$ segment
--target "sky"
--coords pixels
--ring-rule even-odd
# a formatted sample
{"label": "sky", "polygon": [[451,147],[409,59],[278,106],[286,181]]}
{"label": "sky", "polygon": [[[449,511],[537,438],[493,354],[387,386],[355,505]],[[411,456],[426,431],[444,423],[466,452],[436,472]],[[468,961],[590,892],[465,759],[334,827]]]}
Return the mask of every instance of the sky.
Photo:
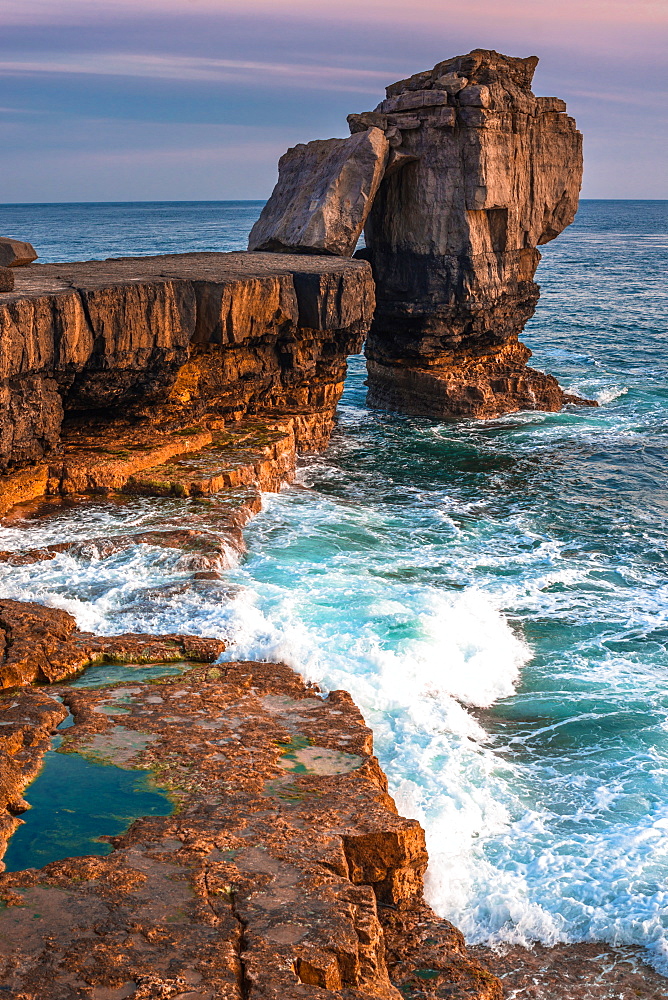
{"label": "sky", "polygon": [[510,55],[541,57],[534,81],[535,94],[564,97],[585,138],[584,198],[668,198],[668,0],[423,0],[168,0],[0,0],[0,202],[31,202],[266,199],[275,183],[278,157],[294,143],[348,134],[345,115],[373,108],[383,97],[385,85],[476,47],[492,48]]}

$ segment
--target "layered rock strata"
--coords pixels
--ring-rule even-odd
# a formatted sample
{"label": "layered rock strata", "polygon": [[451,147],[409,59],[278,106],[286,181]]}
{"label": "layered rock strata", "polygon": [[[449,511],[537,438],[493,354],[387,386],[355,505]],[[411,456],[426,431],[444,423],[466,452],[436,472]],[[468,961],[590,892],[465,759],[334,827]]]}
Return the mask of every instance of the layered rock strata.
{"label": "layered rock strata", "polygon": [[582,402],[564,393],[553,378],[526,366],[530,351],[517,338],[535,309],[540,289],[533,279],[540,257],[537,247],[555,238],[575,218],[582,175],[582,138],[561,99],[533,96],[531,82],[538,59],[509,58],[493,51],[478,49],[387,87],[387,98],[372,112],[349,116],[351,132],[380,128],[391,137],[400,168],[387,173],[376,196],[365,229],[366,249],[361,254],[372,263],[378,304],[367,344],[370,405],[440,418],[461,417],[487,418],[520,409],[558,410],[567,402]]}
{"label": "layered rock strata", "polygon": [[[0,468],[22,471],[12,483],[0,483],[0,491],[20,502],[69,480],[75,438],[98,438],[101,453],[108,439],[121,441],[116,450],[130,452],[136,466],[142,449],[157,452],[162,441],[164,456],[152,464],[214,444],[218,433],[250,414],[283,420],[298,449],[321,448],[328,439],[345,376],[347,355],[359,350],[374,311],[374,292],[370,269],[364,262],[282,254],[210,253],[57,265],[34,265],[16,269],[15,291],[0,295]],[[82,450],[91,452],[92,441],[82,441]]]}
{"label": "layered rock strata", "polygon": [[[144,818],[114,840],[111,855],[54,862],[44,868],[0,875],[0,981],[18,997],[45,1000],[66,997],[196,1000],[298,1000],[333,997],[355,999],[448,996],[454,1000],[501,1000],[500,982],[467,955],[461,935],[447,922],[438,920],[422,900],[422,877],[427,861],[422,830],[416,821],[399,817],[373,752],[372,735],[346,692],[331,692],[326,699],[281,664],[240,662],[193,670],[182,677],[96,689],[51,689],[72,711],[75,725],[63,731],[62,750],[127,767],[150,768],[179,804],[173,816]],[[60,703],[49,711],[43,692],[30,692],[36,704],[0,702],[9,725],[34,726],[37,742],[66,713]]]}
{"label": "layered rock strata", "polygon": [[[21,548],[0,551],[0,562],[14,566],[22,566],[55,559],[62,556],[83,560],[102,560],[138,545],[143,545],[179,552],[178,569],[192,574],[194,579],[218,579],[224,571],[236,565],[246,551],[243,528],[253,516],[262,509],[261,491],[254,484],[249,487],[232,488],[208,495],[196,495],[191,503],[163,512],[159,527],[149,530],[89,537],[32,548]],[[20,508],[20,513],[33,519],[47,516],[65,504],[76,506],[84,523],[91,505],[99,510],[100,500],[94,496],[77,494],[64,500],[49,497]],[[123,504],[126,498],[122,495],[113,494],[103,500],[104,506]],[[12,519],[15,525],[20,518],[19,511],[14,511]]]}

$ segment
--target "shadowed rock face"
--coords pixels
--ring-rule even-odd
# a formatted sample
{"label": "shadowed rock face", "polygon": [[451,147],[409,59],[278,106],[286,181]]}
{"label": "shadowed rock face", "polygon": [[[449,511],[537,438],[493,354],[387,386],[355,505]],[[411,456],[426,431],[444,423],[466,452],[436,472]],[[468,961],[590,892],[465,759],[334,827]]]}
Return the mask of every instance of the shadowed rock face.
{"label": "shadowed rock face", "polygon": [[387,87],[387,97],[374,112],[349,117],[352,132],[379,126],[392,141],[394,157],[376,197],[365,230],[367,249],[361,253],[372,263],[377,292],[377,310],[367,345],[370,405],[438,417],[492,417],[521,408],[555,410],[577,398],[566,396],[553,378],[525,367],[530,353],[517,339],[535,309],[540,289],[533,279],[540,257],[537,247],[555,238],[575,218],[582,175],[582,138],[561,99],[535,97],[530,89],[537,58],[517,59],[486,50],[477,50]]}

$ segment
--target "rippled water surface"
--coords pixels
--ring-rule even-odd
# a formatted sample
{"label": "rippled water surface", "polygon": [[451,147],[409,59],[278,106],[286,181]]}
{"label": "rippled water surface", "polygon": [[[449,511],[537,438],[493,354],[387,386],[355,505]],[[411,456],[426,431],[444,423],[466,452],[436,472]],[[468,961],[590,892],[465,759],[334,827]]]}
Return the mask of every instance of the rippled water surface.
{"label": "rippled water surface", "polygon": [[[401,810],[420,819],[427,829],[431,862],[428,886],[431,903],[474,940],[595,940],[646,945],[656,965],[668,973],[668,560],[667,495],[668,363],[665,280],[668,258],[668,206],[661,202],[584,202],[575,224],[545,251],[539,273],[544,295],[525,335],[536,365],[558,376],[565,387],[599,399],[601,407],[550,414],[524,413],[485,423],[446,424],[370,411],[364,407],[364,361],[353,358],[337,431],[327,454],[302,461],[299,486],[270,497],[247,531],[250,556],[220,584],[195,580],[179,567],[178,554],[141,545],[103,560],[60,556],[46,564],[0,569],[3,593],[66,607],[86,629],[188,631],[232,637],[230,656],[280,657],[323,686],[349,688],[374,728],[377,748]],[[119,505],[91,501],[48,517],[10,524],[0,530],[1,549],[180,521],[192,502],[139,500]],[[171,251],[175,246],[172,208],[154,210],[154,228],[137,250],[134,207],[129,205],[127,233],[123,236],[123,207],[118,208],[113,251],[98,254]],[[86,206],[56,207],[70,219],[60,242],[51,228],[50,259],[82,256],[72,236]],[[181,217],[178,249],[201,249],[199,221],[219,209],[199,205]],[[247,231],[258,209],[240,206],[236,233]],[[19,228],[21,206],[14,206],[15,236],[25,235],[43,207],[31,207],[30,226]],[[10,229],[6,209],[0,207],[0,228]]]}

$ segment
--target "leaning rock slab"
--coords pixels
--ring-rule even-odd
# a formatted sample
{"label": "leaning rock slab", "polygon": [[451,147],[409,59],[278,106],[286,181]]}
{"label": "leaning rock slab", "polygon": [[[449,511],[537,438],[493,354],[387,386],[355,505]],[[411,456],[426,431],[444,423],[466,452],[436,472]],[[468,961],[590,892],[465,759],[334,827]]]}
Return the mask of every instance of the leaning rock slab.
{"label": "leaning rock slab", "polygon": [[390,144],[380,129],[374,127],[345,139],[316,140],[307,144],[300,144],[286,152],[279,162],[279,177],[277,185],[250,234],[249,250],[302,252],[352,256],[385,170]]}
{"label": "leaning rock slab", "polygon": [[9,237],[0,237],[0,267],[17,267],[27,265],[31,263],[37,259],[38,255],[30,243]]}

